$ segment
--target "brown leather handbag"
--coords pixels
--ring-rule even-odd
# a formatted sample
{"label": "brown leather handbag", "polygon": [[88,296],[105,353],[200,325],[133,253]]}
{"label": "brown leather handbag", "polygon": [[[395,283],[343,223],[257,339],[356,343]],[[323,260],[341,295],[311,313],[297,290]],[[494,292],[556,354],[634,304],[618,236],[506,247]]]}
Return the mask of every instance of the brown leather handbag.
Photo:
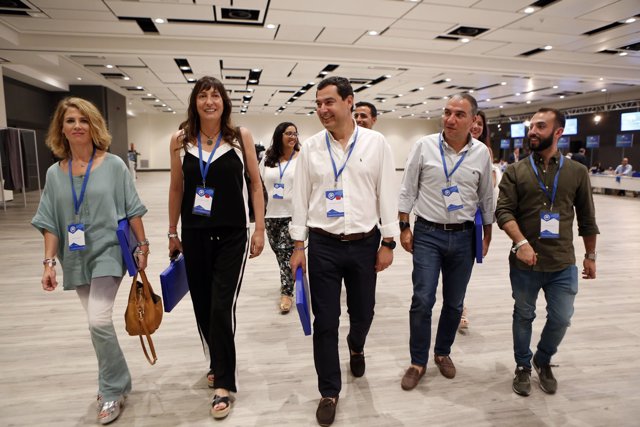
{"label": "brown leather handbag", "polygon": [[[161,322],[163,314],[162,300],[161,297],[155,294],[150,284],[144,271],[139,271],[134,277],[129,296],[127,308],[125,312],[125,321],[126,331],[132,336],[139,336],[144,355],[152,366],[157,360],[155,349],[150,335],[154,333],[158,328]],[[146,336],[152,358],[150,357],[143,340],[143,336]],[[139,274],[142,281],[137,280]]]}

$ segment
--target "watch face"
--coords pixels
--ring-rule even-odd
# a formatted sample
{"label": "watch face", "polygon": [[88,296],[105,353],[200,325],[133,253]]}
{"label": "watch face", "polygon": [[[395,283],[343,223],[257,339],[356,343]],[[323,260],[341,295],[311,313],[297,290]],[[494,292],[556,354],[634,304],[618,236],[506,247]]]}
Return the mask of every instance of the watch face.
{"label": "watch face", "polygon": [[383,240],[381,243],[381,245],[387,247],[391,249],[395,249],[396,245],[396,242],[394,241],[388,242]]}

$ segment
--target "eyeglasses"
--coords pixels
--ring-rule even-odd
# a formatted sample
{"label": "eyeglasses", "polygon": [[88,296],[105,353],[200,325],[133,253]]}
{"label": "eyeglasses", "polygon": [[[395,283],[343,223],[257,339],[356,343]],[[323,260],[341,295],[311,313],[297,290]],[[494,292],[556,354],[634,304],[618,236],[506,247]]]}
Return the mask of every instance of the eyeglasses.
{"label": "eyeglasses", "polygon": [[292,132],[288,131],[290,132],[284,132],[284,135],[290,137],[298,137],[298,133],[296,132]]}

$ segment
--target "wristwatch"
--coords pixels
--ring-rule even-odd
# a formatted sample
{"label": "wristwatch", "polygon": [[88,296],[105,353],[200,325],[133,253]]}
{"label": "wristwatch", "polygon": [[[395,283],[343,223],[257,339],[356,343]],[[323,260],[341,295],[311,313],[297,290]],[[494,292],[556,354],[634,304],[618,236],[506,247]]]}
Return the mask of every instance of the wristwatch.
{"label": "wristwatch", "polygon": [[597,256],[597,252],[593,252],[589,253],[585,253],[585,259],[587,259],[591,260],[596,261]]}
{"label": "wristwatch", "polygon": [[399,221],[399,227],[401,232],[405,230],[410,228],[410,223],[408,222],[403,221]]}
{"label": "wristwatch", "polygon": [[381,242],[381,246],[383,246],[391,249],[391,250],[395,249],[396,245],[396,241],[395,240],[391,241],[387,241],[383,240]]}

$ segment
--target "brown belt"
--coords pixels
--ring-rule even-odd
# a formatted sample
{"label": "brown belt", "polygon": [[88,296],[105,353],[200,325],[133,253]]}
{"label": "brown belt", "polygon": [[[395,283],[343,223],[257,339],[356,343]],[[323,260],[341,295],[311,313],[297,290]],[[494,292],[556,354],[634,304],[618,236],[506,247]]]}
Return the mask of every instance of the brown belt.
{"label": "brown belt", "polygon": [[309,230],[312,232],[335,239],[343,242],[350,241],[356,241],[365,239],[374,235],[376,231],[376,227],[372,228],[369,232],[358,233],[346,234],[343,233],[339,234],[335,234],[331,233],[319,228],[310,227]]}
{"label": "brown belt", "polygon": [[471,221],[469,221],[462,223],[442,224],[429,221],[421,217],[417,216],[416,220],[428,226],[431,226],[437,229],[445,231],[462,231],[474,228],[474,223]]}

